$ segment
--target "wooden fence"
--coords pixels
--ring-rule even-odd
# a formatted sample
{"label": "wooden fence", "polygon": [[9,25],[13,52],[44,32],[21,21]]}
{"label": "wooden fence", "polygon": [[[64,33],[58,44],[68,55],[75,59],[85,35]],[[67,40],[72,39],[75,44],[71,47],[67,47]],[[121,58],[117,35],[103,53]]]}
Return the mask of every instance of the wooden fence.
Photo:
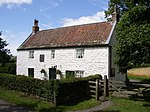
{"label": "wooden fence", "polygon": [[89,81],[89,85],[91,94],[91,96],[97,100],[99,100],[100,95],[101,96],[104,96],[105,97],[109,95],[109,93],[113,92],[114,91],[120,92],[121,90],[122,89],[126,87],[125,82],[121,81],[109,80],[107,79],[107,75],[106,77],[105,75],[103,80],[97,79],[93,81]]}

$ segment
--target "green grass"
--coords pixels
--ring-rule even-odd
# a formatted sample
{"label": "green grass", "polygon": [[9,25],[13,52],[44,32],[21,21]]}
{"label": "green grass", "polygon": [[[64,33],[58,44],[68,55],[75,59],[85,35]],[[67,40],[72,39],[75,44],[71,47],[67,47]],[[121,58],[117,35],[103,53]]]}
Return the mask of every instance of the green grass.
{"label": "green grass", "polygon": [[88,109],[92,107],[96,106],[100,104],[100,102],[95,100],[96,99],[89,99],[91,100],[86,100],[82,102],[72,106],[67,106],[66,110],[81,110]]}
{"label": "green grass", "polygon": [[142,80],[150,79],[150,77],[144,76],[137,76],[130,74],[128,74],[128,78],[131,79],[135,79],[143,81]]}
{"label": "green grass", "polygon": [[15,91],[11,91],[0,87],[0,99],[2,99],[9,102],[9,103],[14,104],[21,106],[28,107],[34,110],[40,110],[44,108],[45,109],[47,109],[53,107],[53,106],[50,102],[44,101],[30,97],[24,95],[20,93]]}
{"label": "green grass", "polygon": [[55,109],[54,105],[49,102],[33,98],[33,97],[26,96],[18,92],[10,90],[5,89],[0,87],[0,99],[2,99],[12,104],[13,104],[21,106],[27,107],[31,110],[45,112],[62,112],[76,110],[80,110],[87,109],[100,104],[100,102],[95,100],[95,99],[86,100],[80,103],[73,105],[63,105],[57,106]]}
{"label": "green grass", "polygon": [[144,76],[138,76],[130,74],[128,74],[128,78],[130,79],[139,80],[144,83],[150,83],[150,77]]}
{"label": "green grass", "polygon": [[101,112],[149,112],[150,110],[150,103],[149,102],[141,101],[136,101],[127,99],[117,98],[112,98],[110,99],[113,103],[114,104],[110,107],[102,111],[98,111]]}

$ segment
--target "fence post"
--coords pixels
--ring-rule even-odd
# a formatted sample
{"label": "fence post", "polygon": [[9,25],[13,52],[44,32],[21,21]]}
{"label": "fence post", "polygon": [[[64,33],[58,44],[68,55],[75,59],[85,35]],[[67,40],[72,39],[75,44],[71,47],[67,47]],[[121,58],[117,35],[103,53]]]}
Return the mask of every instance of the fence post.
{"label": "fence post", "polygon": [[99,100],[99,79],[96,79],[96,98],[95,96],[96,100]]}
{"label": "fence post", "polygon": [[104,97],[108,96],[107,95],[108,89],[108,82],[106,74],[104,77]]}

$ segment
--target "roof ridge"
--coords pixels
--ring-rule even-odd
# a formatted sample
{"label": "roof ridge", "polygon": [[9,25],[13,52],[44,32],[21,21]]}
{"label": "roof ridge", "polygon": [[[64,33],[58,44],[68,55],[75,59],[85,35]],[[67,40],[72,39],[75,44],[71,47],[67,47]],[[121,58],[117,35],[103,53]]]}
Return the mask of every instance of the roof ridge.
{"label": "roof ridge", "polygon": [[53,30],[65,28],[75,27],[82,26],[90,25],[94,24],[107,23],[113,23],[108,21],[104,21],[102,22],[90,23],[82,24],[69,26],[64,26],[63,28],[63,26],[55,28],[48,29],[42,30],[41,31]]}

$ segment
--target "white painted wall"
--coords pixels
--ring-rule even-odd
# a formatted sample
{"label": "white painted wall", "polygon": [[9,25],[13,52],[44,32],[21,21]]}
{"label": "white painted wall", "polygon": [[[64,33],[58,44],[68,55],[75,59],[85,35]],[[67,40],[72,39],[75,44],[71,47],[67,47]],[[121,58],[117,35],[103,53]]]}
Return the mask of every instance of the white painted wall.
{"label": "white painted wall", "polygon": [[[57,70],[58,68],[64,75],[67,69],[68,70],[79,70],[84,71],[84,77],[91,75],[100,74],[103,76],[106,75],[108,76],[108,72],[109,48],[107,47],[93,47],[89,48],[84,48],[84,58],[81,59],[77,58],[76,57],[76,49],[74,48],[69,48],[55,49],[55,59],[51,59],[51,51],[50,49],[44,50],[34,50],[34,59],[29,59],[29,51],[27,50],[22,51],[18,51],[17,60],[17,74],[21,75],[25,75],[28,76],[28,68],[34,68],[34,74],[35,78],[39,78],[42,79],[43,77],[44,76],[40,73],[41,69],[45,69],[48,74],[49,72],[49,68],[51,68],[53,66],[57,66]],[[45,56],[45,62],[40,62],[39,60],[40,54],[44,54]]]}

